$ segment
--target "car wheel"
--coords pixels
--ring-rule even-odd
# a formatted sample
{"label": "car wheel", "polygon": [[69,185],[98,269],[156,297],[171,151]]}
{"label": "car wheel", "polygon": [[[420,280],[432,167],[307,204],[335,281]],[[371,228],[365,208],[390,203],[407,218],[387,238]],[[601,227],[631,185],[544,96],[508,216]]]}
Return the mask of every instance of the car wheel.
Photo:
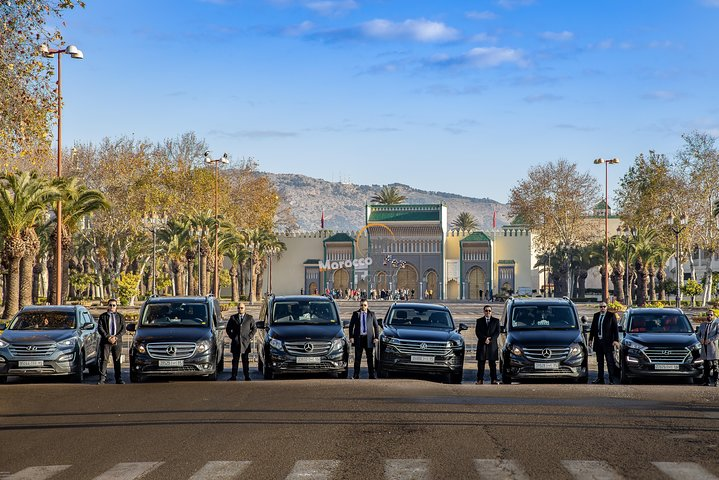
{"label": "car wheel", "polygon": [[500,369],[502,377],[502,383],[505,384],[511,384],[512,382],[512,377],[508,370],[504,364],[504,362],[500,362]]}
{"label": "car wheel", "polygon": [[621,362],[620,373],[620,383],[627,385],[632,383],[631,379],[628,375],[627,368],[625,362]]}
{"label": "car wheel", "polygon": [[8,377],[3,375],[4,376],[0,376],[0,384],[6,384],[8,380]]}
{"label": "car wheel", "polygon": [[133,383],[141,383],[143,382],[143,378],[142,374],[135,372],[131,370],[130,373],[130,382]]}
{"label": "car wheel", "polygon": [[216,381],[218,377],[218,374],[216,369],[214,372],[210,374],[206,377],[208,381]]}
{"label": "car wheel", "polygon": [[337,374],[337,378],[342,379],[347,379],[349,376],[349,368],[346,368]]}
{"label": "car wheel", "polygon": [[88,367],[88,372],[89,374],[94,376],[99,375],[100,371],[99,362],[100,361],[96,358],[94,362],[90,365]]}
{"label": "car wheel", "polygon": [[262,372],[264,380],[272,380],[274,377],[274,375],[271,368],[266,365],[265,364]]}
{"label": "car wheel", "polygon": [[84,379],[85,361],[85,357],[84,352],[79,352],[79,361],[78,370],[71,374],[71,381],[74,383],[83,383]]}
{"label": "car wheel", "polygon": [[461,384],[463,379],[463,371],[458,371],[460,372],[452,373],[450,375],[450,383],[453,384]]}
{"label": "car wheel", "polygon": [[224,371],[224,345],[220,353],[218,360],[217,367],[216,369],[217,373],[223,373]]}
{"label": "car wheel", "polygon": [[261,375],[263,372],[263,363],[262,358],[261,358],[258,353],[258,357],[257,364],[258,371]]}

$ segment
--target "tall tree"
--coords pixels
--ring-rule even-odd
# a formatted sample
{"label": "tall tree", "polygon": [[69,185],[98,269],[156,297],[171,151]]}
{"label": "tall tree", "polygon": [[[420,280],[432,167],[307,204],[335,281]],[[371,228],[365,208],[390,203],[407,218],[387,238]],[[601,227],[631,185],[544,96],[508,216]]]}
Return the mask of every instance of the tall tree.
{"label": "tall tree", "polygon": [[386,205],[392,205],[403,204],[407,197],[401,194],[398,187],[394,185],[384,185],[378,193],[372,196],[370,202],[372,203]]}
{"label": "tall tree", "polygon": [[470,212],[462,211],[457,216],[452,222],[451,225],[455,229],[467,231],[472,231],[476,229],[478,225],[475,217]]}

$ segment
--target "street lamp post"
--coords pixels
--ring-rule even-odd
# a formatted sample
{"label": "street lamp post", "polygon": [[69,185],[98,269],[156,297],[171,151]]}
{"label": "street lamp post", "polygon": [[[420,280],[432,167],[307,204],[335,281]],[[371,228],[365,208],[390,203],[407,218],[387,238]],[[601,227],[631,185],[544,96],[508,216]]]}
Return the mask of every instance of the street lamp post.
{"label": "street lamp post", "polygon": [[390,253],[384,257],[383,264],[385,266],[392,266],[393,270],[391,278],[392,279],[392,283],[390,287],[391,294],[393,294],[393,290],[396,286],[397,279],[396,277],[399,270],[405,268],[407,263],[405,260],[401,260],[395,259]]}
{"label": "street lamp post", "polygon": [[[62,108],[61,85],[61,58],[62,54],[68,54],[71,58],[78,59],[84,59],[83,52],[75,46],[71,45],[63,49],[51,49],[46,45],[40,45],[40,51],[41,55],[46,58],[51,58],[57,55],[57,145],[57,176],[59,179],[62,175],[62,133],[61,118]],[[62,304],[62,200],[58,198],[57,205],[56,264],[56,304]]]}
{"label": "street lamp post", "polygon": [[202,228],[194,228],[194,233],[197,237],[197,251],[198,265],[197,269],[198,273],[198,287],[197,292],[198,296],[202,296],[202,282],[201,259],[201,241],[203,232]]}
{"label": "street lamp post", "polygon": [[605,213],[605,245],[604,252],[605,256],[604,263],[604,278],[603,297],[603,301],[606,302],[609,300],[608,289],[608,166],[611,164],[619,164],[619,159],[615,158],[607,159],[598,158],[594,160],[594,164],[605,164],[605,203],[604,207]]}
{"label": "street lamp post", "polygon": [[676,297],[675,299],[677,308],[680,308],[680,252],[679,235],[686,227],[688,223],[688,219],[685,213],[682,213],[677,222],[673,214],[668,217],[667,222],[668,225],[676,237]]}
{"label": "street lamp post", "polygon": [[142,221],[146,228],[150,230],[152,234],[152,243],[153,241],[152,250],[152,294],[153,296],[157,295],[156,280],[156,232],[157,228],[167,223],[167,219],[164,215],[161,217],[154,214],[151,215],[143,216]]}
{"label": "street lamp post", "polygon": [[631,238],[635,238],[637,234],[637,229],[634,227],[623,226],[625,227],[618,227],[617,232],[622,235],[625,240],[625,254],[626,258],[625,265],[625,302],[628,307],[632,302],[632,298],[630,290],[629,281],[629,254],[630,234]]}
{"label": "street lamp post", "polygon": [[215,159],[210,159],[210,152],[206,151],[204,155],[205,161],[208,164],[215,164],[215,179],[214,202],[215,231],[214,260],[214,287],[213,292],[215,297],[219,297],[219,271],[218,248],[219,229],[218,212],[218,199],[219,177],[219,167],[220,163],[225,164],[229,163],[228,153],[224,153],[222,157]]}

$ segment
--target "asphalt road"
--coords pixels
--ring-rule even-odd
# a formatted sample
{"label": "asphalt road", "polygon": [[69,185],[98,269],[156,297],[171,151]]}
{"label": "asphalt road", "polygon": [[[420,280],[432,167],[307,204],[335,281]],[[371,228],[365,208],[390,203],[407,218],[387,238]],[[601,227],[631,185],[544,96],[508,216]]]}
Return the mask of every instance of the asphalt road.
{"label": "asphalt road", "polygon": [[[0,477],[64,480],[100,479],[202,479],[209,478],[274,479],[352,479],[599,478],[719,478],[719,388],[678,385],[601,386],[556,384],[490,385],[450,385],[423,379],[357,380],[298,377],[274,381],[231,382],[182,380],[123,385],[72,385],[49,381],[39,383],[15,382],[0,387]],[[674,469],[674,477],[661,473]]]}

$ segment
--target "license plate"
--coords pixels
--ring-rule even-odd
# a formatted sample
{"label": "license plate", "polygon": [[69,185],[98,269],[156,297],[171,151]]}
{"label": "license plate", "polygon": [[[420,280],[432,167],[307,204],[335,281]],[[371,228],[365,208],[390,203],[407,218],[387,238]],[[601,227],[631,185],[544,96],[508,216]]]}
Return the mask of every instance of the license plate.
{"label": "license plate", "polygon": [[162,367],[180,367],[184,365],[184,361],[182,360],[159,360],[159,366]]}
{"label": "license plate", "polygon": [[297,357],[296,362],[296,363],[307,364],[318,364],[322,361],[320,357]]}
{"label": "license plate", "polygon": [[44,365],[43,361],[19,361],[18,364],[19,367],[41,367]]}
{"label": "license plate", "polygon": [[412,355],[411,358],[411,362],[416,363],[434,363],[435,359],[435,357],[434,356],[430,356]]}
{"label": "license plate", "polygon": [[554,370],[559,369],[559,363],[553,362],[551,363],[535,363],[534,367],[536,371],[537,370]]}
{"label": "license plate", "polygon": [[679,370],[679,365],[661,364],[657,364],[654,366],[655,370]]}

